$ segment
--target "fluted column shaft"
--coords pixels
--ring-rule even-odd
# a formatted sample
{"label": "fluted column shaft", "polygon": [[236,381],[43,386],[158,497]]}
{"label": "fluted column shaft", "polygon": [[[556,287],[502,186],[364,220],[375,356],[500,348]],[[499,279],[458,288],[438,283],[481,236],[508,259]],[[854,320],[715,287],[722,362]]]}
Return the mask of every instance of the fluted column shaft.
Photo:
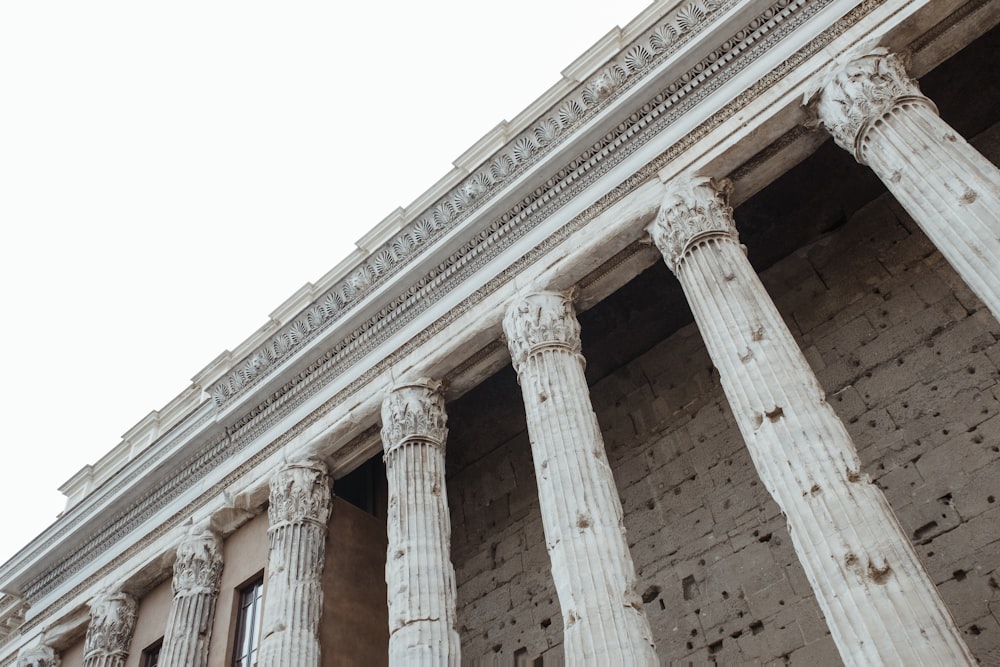
{"label": "fluted column shaft", "polygon": [[445,405],[439,382],[422,380],[415,383],[396,386],[384,400],[382,408],[382,434],[388,483],[388,545],[386,567],[389,615],[389,664],[397,666],[409,665],[432,667],[460,664],[460,642],[456,628],[456,581],[450,554],[451,525],[446,493],[444,453],[447,435]]}
{"label": "fluted column shaft", "polygon": [[270,482],[268,570],[262,617],[262,634],[259,664],[263,667],[317,667],[320,663],[319,623],[322,611],[323,593],[321,583],[325,554],[325,543],[332,501],[326,465],[321,461],[310,460],[283,466]]}
{"label": "fluted column shaft", "polygon": [[650,233],[682,285],[758,473],[785,516],[794,547],[846,665],[894,664],[925,665],[974,663],[951,616],[879,488],[862,473],[857,451],[844,425],[827,402],[820,385],[739,244],[730,210],[707,178],[673,184]]}
{"label": "fluted column shaft", "polygon": [[897,57],[878,48],[848,61],[821,90],[816,106],[820,120],[840,146],[853,153],[860,163],[869,165],[961,277],[999,320],[1000,318],[1000,171],[939,117],[935,105],[922,94]]}
{"label": "fluted column shaft", "polygon": [[172,585],[173,599],[158,663],[162,667],[208,667],[208,653],[223,565],[221,543],[217,535],[202,526],[195,526],[177,549],[177,559],[174,564]]}
{"label": "fluted column shaft", "polygon": [[90,604],[90,620],[86,634],[84,648],[84,667],[123,667],[128,656],[128,651],[135,627],[137,606],[135,601],[130,595],[123,593],[115,593],[96,597]]}
{"label": "fluted column shaft", "polygon": [[523,395],[535,469],[545,537],[564,623],[564,644],[567,664],[618,665],[658,665],[649,624],[637,593],[634,567],[625,536],[621,505],[586,382],[580,344],[580,329],[569,295],[541,291],[516,300],[507,311],[503,325]]}

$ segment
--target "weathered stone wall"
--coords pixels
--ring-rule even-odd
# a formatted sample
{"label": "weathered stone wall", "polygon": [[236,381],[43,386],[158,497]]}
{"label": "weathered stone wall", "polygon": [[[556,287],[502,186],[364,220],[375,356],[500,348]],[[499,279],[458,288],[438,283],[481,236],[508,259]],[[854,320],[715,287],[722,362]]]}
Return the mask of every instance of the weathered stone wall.
{"label": "weathered stone wall", "polygon": [[[763,274],[764,282],[857,444],[866,472],[883,489],[951,609],[973,652],[985,664],[1000,664],[1000,416],[1000,327],[895,202],[886,194],[852,217],[844,226],[775,265]],[[664,662],[718,660],[726,663],[784,661],[839,664],[838,656],[796,557],[779,510],[759,483],[697,329],[691,324],[591,388],[624,508],[628,537],[659,653]],[[495,437],[476,441],[451,438],[448,488],[453,515],[453,552],[459,587],[459,619],[464,661],[513,664],[521,657],[557,664],[563,627],[546,554],[528,442],[521,415],[501,406],[499,414],[479,414]],[[996,159],[999,133],[996,129],[978,142],[983,151]],[[495,384],[513,384],[513,375]]]}
{"label": "weathered stone wall", "polygon": [[[388,617],[386,604],[385,567],[386,544],[384,511],[378,516],[374,516],[339,498],[334,498],[323,573],[323,614],[320,629],[322,666],[361,665],[375,667],[388,664]],[[381,500],[380,510],[385,506]]]}

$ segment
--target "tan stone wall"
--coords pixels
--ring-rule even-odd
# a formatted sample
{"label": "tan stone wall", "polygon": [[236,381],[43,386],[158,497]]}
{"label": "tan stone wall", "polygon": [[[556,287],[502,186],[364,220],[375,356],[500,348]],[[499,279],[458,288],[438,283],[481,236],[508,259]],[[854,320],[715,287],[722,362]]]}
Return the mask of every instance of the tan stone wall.
{"label": "tan stone wall", "polygon": [[322,662],[325,667],[343,666],[374,667],[388,664],[388,618],[385,577],[385,558],[387,545],[385,517],[372,515],[336,497],[330,523],[323,577],[324,597],[320,636],[323,649]]}
{"label": "tan stone wall", "polygon": [[138,602],[136,626],[125,667],[140,667],[143,650],[158,640],[163,638],[172,602],[172,595],[171,580],[167,579],[153,589]]}
{"label": "tan stone wall", "polygon": [[60,653],[61,663],[61,667],[82,667],[84,659],[84,640],[82,636],[78,641]]}
{"label": "tan stone wall", "polygon": [[[887,495],[977,657],[986,665],[1000,661],[1000,402],[1000,327],[887,194],[858,213],[843,227],[778,263],[763,274],[764,282],[858,446],[866,471]],[[714,659],[727,664],[788,659],[795,664],[840,664],[837,654],[794,553],[781,514],[760,483],[736,427],[697,329],[691,324],[591,388],[624,508],[628,537],[660,656],[665,661]],[[518,654],[556,664],[563,630],[543,538],[527,435],[521,432],[497,447],[452,441],[450,451],[464,450],[448,481],[455,525],[454,556],[459,586],[459,618],[465,659],[512,662]],[[979,142],[992,155],[998,131]]]}
{"label": "tan stone wall", "polygon": [[245,584],[257,574],[264,571],[267,559],[268,545],[267,531],[268,527],[268,518],[265,511],[240,528],[226,539],[223,546],[223,569],[212,637],[209,649],[209,665],[227,665],[231,663],[235,629],[233,621],[238,601],[238,588]]}

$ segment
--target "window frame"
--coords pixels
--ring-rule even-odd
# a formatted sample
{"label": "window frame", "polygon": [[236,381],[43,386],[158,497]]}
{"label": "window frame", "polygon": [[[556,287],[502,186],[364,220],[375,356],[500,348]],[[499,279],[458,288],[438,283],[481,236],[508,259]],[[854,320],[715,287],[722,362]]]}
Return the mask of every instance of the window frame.
{"label": "window frame", "polygon": [[253,667],[257,665],[261,633],[264,576],[262,571],[237,588],[234,597],[234,625],[232,649],[232,658],[229,663],[231,667]]}
{"label": "window frame", "polygon": [[163,637],[162,637],[142,650],[140,661],[140,667],[157,667],[159,663],[159,659],[163,643]]}

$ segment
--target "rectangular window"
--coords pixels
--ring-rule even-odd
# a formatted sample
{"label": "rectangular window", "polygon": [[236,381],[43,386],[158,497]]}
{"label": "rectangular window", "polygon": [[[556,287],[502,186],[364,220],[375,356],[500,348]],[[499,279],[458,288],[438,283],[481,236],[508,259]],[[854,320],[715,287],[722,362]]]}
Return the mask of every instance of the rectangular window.
{"label": "rectangular window", "polygon": [[162,644],[162,638],[142,651],[140,663],[141,667],[157,667]]}
{"label": "rectangular window", "polygon": [[254,667],[257,663],[257,658],[261,629],[261,606],[263,583],[263,576],[252,581],[240,590],[236,615],[236,630],[233,663],[233,667]]}

